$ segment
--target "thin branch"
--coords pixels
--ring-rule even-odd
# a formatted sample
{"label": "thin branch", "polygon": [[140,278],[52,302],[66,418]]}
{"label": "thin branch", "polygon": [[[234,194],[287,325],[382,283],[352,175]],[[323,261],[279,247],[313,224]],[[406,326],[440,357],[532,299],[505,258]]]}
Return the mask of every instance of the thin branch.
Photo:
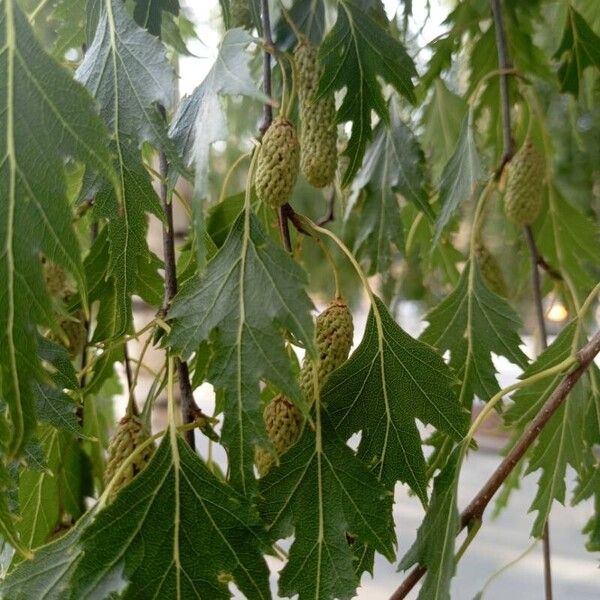
{"label": "thin branch", "polygon": [[[539,347],[543,352],[547,347],[547,331],[543,307],[540,276],[538,265],[539,265],[539,254],[533,232],[530,226],[525,226],[524,232],[531,258],[531,268],[533,301],[536,313],[538,339]],[[552,588],[552,577],[551,554],[550,533],[548,519],[544,525],[542,538],[543,544],[544,582],[545,596],[546,600],[552,600],[553,595]]]}
{"label": "thin branch", "polygon": [[[514,153],[514,143],[512,135],[510,104],[508,81],[509,74],[505,72],[500,75],[500,95],[503,125],[503,153],[500,164],[496,173],[496,177],[500,176],[505,166],[511,159]],[[502,16],[500,0],[490,0],[494,21],[499,68],[504,71],[512,68],[507,48],[505,29]]]}
{"label": "thin branch", "polygon": [[[168,191],[167,179],[169,168],[169,164],[165,153],[161,151],[159,155],[159,169],[161,177],[159,195],[165,218],[162,229],[165,281],[165,286],[163,302],[161,312],[166,315],[172,300],[177,292],[177,280],[174,238],[173,207]],[[194,399],[187,362],[176,359],[175,364],[177,373],[183,422],[187,424],[192,423],[204,415]],[[191,448],[195,449],[194,429],[189,429],[184,433]],[[166,121],[166,113],[164,107],[160,106],[161,115]]]}
{"label": "thin branch", "polygon": [[[548,422],[560,407],[567,396],[600,351],[600,331],[598,331],[583,348],[578,351],[575,356],[577,360],[578,366],[563,378],[561,382],[555,389],[536,416],[511,450],[467,507],[461,514],[460,531],[476,520],[481,520],[487,506],[495,494],[527,451],[535,441]],[[402,583],[391,596],[389,600],[399,600],[404,599],[426,572],[426,567],[420,565],[413,569]]]}
{"label": "thin branch", "polygon": [[[263,59],[263,89],[264,93],[268,98],[272,98],[271,54],[274,48],[271,29],[269,6],[268,0],[261,0],[261,16],[264,42]],[[288,222],[286,215],[286,211],[284,207],[280,207],[277,212],[278,224],[283,246],[288,253],[291,253],[292,247]],[[273,121],[273,108],[271,102],[265,102],[263,110],[263,118],[259,130],[261,138],[263,136]]]}
{"label": "thin branch", "polygon": [[[273,47],[269,8],[268,0],[261,0],[261,13],[263,33],[265,45],[265,49],[263,52],[263,91],[268,98],[272,98],[271,67],[271,54],[269,50]],[[259,130],[262,137],[273,120],[273,112],[271,103],[265,103],[263,111],[263,120]]]}
{"label": "thin branch", "polygon": [[[536,310],[540,347],[544,350],[547,346],[547,336],[541,294],[541,287],[538,267],[539,259],[539,254],[531,228],[528,225],[525,229],[525,234],[531,257],[532,262],[531,266],[534,303]],[[512,135],[509,91],[508,84],[508,73],[503,73],[500,77],[500,94],[503,123],[503,139],[504,151],[496,176],[500,177],[505,166],[512,158],[514,151],[514,143]],[[504,70],[511,67],[507,46],[501,6],[501,0],[490,0],[494,20],[499,67]],[[551,562],[549,532],[548,522],[545,522],[543,534],[544,572],[545,592],[546,600],[552,600]]]}

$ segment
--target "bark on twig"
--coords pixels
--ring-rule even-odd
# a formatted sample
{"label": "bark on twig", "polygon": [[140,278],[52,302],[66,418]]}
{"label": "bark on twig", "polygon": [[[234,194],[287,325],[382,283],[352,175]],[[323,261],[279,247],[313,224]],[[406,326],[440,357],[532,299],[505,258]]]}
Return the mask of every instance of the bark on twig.
{"label": "bark on twig", "polygon": [[[540,411],[520,437],[518,441],[464,511],[461,513],[460,532],[474,520],[481,520],[487,506],[495,494],[527,451],[535,441],[548,422],[562,404],[566,397],[593,361],[596,356],[600,351],[600,330],[589,341],[586,345],[577,352],[576,357],[578,365],[573,371],[566,375],[550,396]],[[419,565],[413,569],[402,583],[391,596],[389,600],[399,600],[404,599],[426,572],[426,567]]]}

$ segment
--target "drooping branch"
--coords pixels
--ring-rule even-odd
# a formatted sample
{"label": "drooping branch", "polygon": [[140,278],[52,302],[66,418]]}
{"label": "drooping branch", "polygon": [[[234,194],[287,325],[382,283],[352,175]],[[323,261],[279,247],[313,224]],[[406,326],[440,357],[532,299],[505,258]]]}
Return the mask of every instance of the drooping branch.
{"label": "drooping branch", "polygon": [[[587,344],[576,353],[576,357],[578,366],[563,378],[561,382],[555,389],[536,416],[511,450],[467,507],[461,514],[460,532],[472,522],[481,519],[490,501],[537,438],[548,422],[562,404],[566,397],[588,368],[600,351],[600,330],[591,338]],[[402,583],[391,596],[389,600],[399,600],[404,599],[426,572],[426,567],[419,565],[413,569]]]}

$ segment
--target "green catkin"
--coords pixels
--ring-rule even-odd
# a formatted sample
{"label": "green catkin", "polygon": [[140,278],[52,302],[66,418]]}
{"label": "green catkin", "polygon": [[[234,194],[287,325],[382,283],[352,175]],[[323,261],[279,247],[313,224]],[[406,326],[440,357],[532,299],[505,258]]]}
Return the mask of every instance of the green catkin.
{"label": "green catkin", "polygon": [[[316,330],[316,339],[319,358],[317,377],[320,388],[324,385],[330,374],[347,360],[353,339],[353,325],[352,316],[346,303],[340,298],[333,302],[317,317]],[[277,458],[289,449],[299,438],[304,420],[302,413],[291,401],[280,393],[267,405],[263,414],[266,430],[276,453],[258,446],[255,453],[255,463],[260,476],[265,476],[276,462]],[[314,400],[313,361],[306,357],[299,375],[299,383],[306,400],[310,405]]]}
{"label": "green catkin", "polygon": [[255,182],[256,192],[259,199],[272,208],[277,208],[282,206],[288,201],[296,181],[299,169],[300,149],[296,131],[292,123],[287,119],[280,117],[275,119],[267,130],[263,138],[257,163]]}
{"label": "green catkin", "polygon": [[497,294],[504,297],[508,297],[508,288],[500,265],[496,258],[483,243],[478,242],[475,249],[475,253],[477,258],[481,274],[488,288]]}
{"label": "green catkin", "polygon": [[305,177],[314,187],[321,188],[332,183],[335,176],[337,165],[337,131],[335,101],[334,97],[331,93],[316,99],[318,87],[323,70],[318,61],[318,49],[305,40],[301,40],[295,50],[295,59],[298,87],[299,104],[301,125],[300,138],[301,153],[300,168]]}
{"label": "green catkin", "polygon": [[[109,444],[107,462],[104,475],[106,485],[113,479],[123,462],[144,442],[150,437],[139,417],[134,415],[126,415],[121,420]],[[149,462],[155,450],[154,443],[148,445],[120,475],[113,488],[111,497],[115,495],[117,491],[132,481],[134,477],[144,469]]]}
{"label": "green catkin", "polygon": [[250,8],[249,0],[231,0],[230,5],[230,24],[232,28],[244,28],[250,30],[254,28],[254,25]]}
{"label": "green catkin", "polygon": [[542,202],[544,171],[544,160],[529,137],[513,158],[508,167],[508,172],[505,199],[506,216],[518,226],[531,225],[539,215]]}
{"label": "green catkin", "polygon": [[[341,299],[336,299],[317,317],[316,326],[316,341],[319,358],[317,370],[317,378],[320,390],[324,385],[329,375],[347,360],[353,341],[353,324],[352,315],[346,303]],[[314,402],[313,360],[306,355],[299,376],[299,384],[306,400],[310,404]]]}
{"label": "green catkin", "polygon": [[303,422],[303,416],[301,412],[291,401],[280,393],[266,406],[263,414],[266,430],[277,455],[271,451],[262,447],[257,447],[255,454],[255,464],[261,477],[267,474],[279,456],[283,454],[297,441],[301,431]]}

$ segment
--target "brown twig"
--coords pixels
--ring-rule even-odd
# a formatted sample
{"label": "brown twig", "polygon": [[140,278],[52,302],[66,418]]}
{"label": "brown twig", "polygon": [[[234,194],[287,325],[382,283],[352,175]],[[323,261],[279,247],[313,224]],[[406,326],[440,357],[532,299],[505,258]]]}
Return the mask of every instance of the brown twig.
{"label": "brown twig", "polygon": [[[482,519],[484,511],[495,494],[527,451],[535,441],[548,422],[558,409],[567,396],[600,351],[600,330],[576,354],[578,366],[563,378],[561,382],[555,389],[536,416],[514,446],[467,507],[461,514],[460,532],[473,521]],[[426,572],[426,567],[419,565],[413,569],[402,583],[391,596],[389,600],[401,600],[408,594]]]}
{"label": "brown twig", "polygon": [[[503,124],[503,153],[500,164],[496,172],[496,178],[500,177],[506,165],[511,159],[514,153],[514,143],[512,134],[508,80],[509,74],[504,71],[500,76],[500,94]],[[505,30],[502,16],[500,0],[490,0],[494,21],[499,68],[503,71],[511,69],[512,67],[509,57],[507,47]]]}
{"label": "brown twig", "polygon": [[[165,218],[162,229],[165,281],[164,297],[161,312],[166,314],[177,291],[177,280],[174,236],[173,205],[169,196],[167,179],[169,168],[169,164],[165,153],[161,151],[159,155],[159,170],[161,177],[159,195]],[[187,362],[176,358],[175,363],[178,381],[183,422],[186,424],[194,422],[198,417],[205,417],[194,398]],[[194,428],[185,432],[185,437],[192,449],[195,449]],[[161,105],[159,109],[164,120],[166,120],[166,111]]]}
{"label": "brown twig", "polygon": [[[537,326],[539,346],[542,351],[547,348],[547,331],[543,308],[540,276],[538,267],[539,263],[539,254],[531,226],[524,226],[524,232],[531,258],[532,287],[533,295],[533,300],[536,313]],[[552,575],[551,554],[550,533],[548,519],[544,525],[542,538],[543,544],[544,583],[545,595],[546,600],[552,600],[553,595],[552,588]]]}

